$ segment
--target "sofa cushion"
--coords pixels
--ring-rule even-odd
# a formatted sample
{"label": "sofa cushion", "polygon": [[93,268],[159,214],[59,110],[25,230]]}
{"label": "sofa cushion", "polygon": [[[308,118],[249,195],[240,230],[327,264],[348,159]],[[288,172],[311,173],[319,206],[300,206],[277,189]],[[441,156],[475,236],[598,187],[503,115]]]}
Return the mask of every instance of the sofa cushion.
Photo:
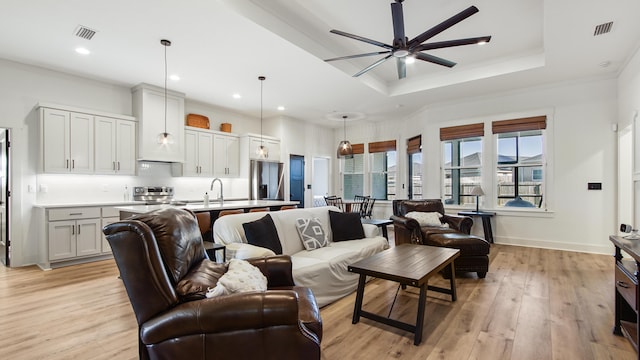
{"label": "sofa cushion", "polygon": [[443,224],[441,220],[442,215],[438,212],[421,212],[413,211],[406,214],[406,217],[415,219],[419,224],[421,226],[429,226],[444,227],[448,227],[448,224]]}
{"label": "sofa cushion", "polygon": [[242,292],[255,291],[267,291],[267,279],[261,271],[255,266],[244,260],[237,259],[233,259],[229,261],[228,271],[220,277],[217,284],[214,288],[210,288],[206,295],[208,298]]}
{"label": "sofa cushion", "polygon": [[207,290],[216,286],[219,280],[227,270],[227,264],[218,263],[205,259],[191,269],[179,282],[176,287],[176,292],[182,301],[188,301],[202,299],[206,297]]}
{"label": "sofa cushion", "polygon": [[333,242],[361,239],[364,238],[364,232],[359,213],[346,213],[333,211],[329,211],[330,222],[333,235]]}
{"label": "sofa cushion", "polygon": [[313,250],[327,246],[328,244],[327,236],[322,224],[319,219],[315,218],[311,219],[298,218],[296,221],[296,228],[303,244],[306,250]]}
{"label": "sofa cushion", "polygon": [[167,272],[171,279],[174,286],[188,273],[193,266],[201,262],[205,257],[205,251],[203,242],[199,227],[195,215],[191,212],[186,210],[174,208],[164,208],[135,216],[133,220],[141,221],[151,228],[154,235]]}
{"label": "sofa cushion", "polygon": [[276,254],[282,254],[282,248],[275,225],[270,215],[268,214],[260,219],[250,222],[242,224],[248,244],[263,247],[270,249]]}

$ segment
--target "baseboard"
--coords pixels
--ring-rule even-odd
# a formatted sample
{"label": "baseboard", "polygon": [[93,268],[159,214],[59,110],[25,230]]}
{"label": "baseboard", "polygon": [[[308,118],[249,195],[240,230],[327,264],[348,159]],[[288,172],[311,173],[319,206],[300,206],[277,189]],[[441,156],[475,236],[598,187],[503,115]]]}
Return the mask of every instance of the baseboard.
{"label": "baseboard", "polygon": [[556,250],[560,250],[577,252],[612,255],[613,251],[613,246],[603,245],[593,245],[572,243],[552,241],[542,240],[507,237],[494,237],[494,242],[498,244],[519,246],[540,248]]}

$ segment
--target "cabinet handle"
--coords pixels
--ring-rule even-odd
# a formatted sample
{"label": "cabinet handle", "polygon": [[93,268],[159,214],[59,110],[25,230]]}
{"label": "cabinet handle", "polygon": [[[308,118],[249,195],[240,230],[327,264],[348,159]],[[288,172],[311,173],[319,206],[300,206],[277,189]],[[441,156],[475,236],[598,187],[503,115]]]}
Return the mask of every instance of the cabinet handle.
{"label": "cabinet handle", "polygon": [[76,168],[75,167],[75,161],[76,160],[72,159],[72,169]]}
{"label": "cabinet handle", "polygon": [[117,165],[117,169],[119,172],[120,168],[120,163],[118,160]]}
{"label": "cabinet handle", "polygon": [[616,284],[621,287],[624,288],[629,288],[629,285],[626,283],[622,281],[617,281]]}
{"label": "cabinet handle", "polygon": [[84,213],[79,212],[81,213],[71,213],[68,215],[73,216],[79,216],[83,214]]}
{"label": "cabinet handle", "polygon": [[75,235],[75,226],[76,225],[72,226],[72,235]]}
{"label": "cabinet handle", "polygon": [[67,158],[66,163],[66,168],[69,168],[69,161]]}
{"label": "cabinet handle", "polygon": [[115,162],[116,161],[112,162],[112,169],[115,170],[116,170],[116,166]]}
{"label": "cabinet handle", "polygon": [[76,225],[78,226],[78,233],[77,231],[78,235],[80,235],[81,230],[81,226],[80,225]]}

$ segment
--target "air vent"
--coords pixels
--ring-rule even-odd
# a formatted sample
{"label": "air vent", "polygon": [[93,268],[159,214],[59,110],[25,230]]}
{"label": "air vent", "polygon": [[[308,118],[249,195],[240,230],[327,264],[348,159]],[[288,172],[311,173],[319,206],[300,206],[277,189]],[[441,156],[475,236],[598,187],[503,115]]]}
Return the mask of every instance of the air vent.
{"label": "air vent", "polygon": [[613,24],[613,22],[608,22],[596,26],[594,32],[594,36],[596,36],[608,33],[610,32]]}
{"label": "air vent", "polygon": [[94,35],[98,32],[87,27],[80,25],[79,24],[77,28],[76,28],[74,33],[75,35],[84,39],[91,40]]}

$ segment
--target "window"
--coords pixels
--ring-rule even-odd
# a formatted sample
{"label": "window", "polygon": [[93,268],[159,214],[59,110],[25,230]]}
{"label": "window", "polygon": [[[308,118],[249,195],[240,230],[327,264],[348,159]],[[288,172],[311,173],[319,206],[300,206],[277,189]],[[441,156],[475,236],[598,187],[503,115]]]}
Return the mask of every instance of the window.
{"label": "window", "polygon": [[352,146],[354,153],[353,158],[345,158],[343,161],[343,195],[344,199],[353,199],[355,195],[363,195],[364,187],[364,144],[353,144]]}
{"label": "window", "polygon": [[372,143],[369,143],[369,150],[371,161],[371,196],[377,199],[390,200],[395,199],[396,191],[396,141],[392,140]]}
{"label": "window", "polygon": [[421,140],[421,136],[417,136],[412,138],[408,139],[407,143],[408,165],[408,180],[409,178],[408,197],[411,199],[423,199],[422,184],[422,163]]}
{"label": "window", "polygon": [[484,135],[484,123],[444,128],[440,128],[440,136],[442,143],[442,170],[443,186],[441,191],[443,200],[445,204],[456,204],[460,205],[475,204],[476,197],[470,193],[474,187],[481,185],[482,151],[482,138]]}
{"label": "window", "polygon": [[522,207],[532,207],[541,208],[543,203],[545,166],[544,157],[544,132],[546,128],[546,116],[493,122],[493,131],[497,136],[497,206]]}

